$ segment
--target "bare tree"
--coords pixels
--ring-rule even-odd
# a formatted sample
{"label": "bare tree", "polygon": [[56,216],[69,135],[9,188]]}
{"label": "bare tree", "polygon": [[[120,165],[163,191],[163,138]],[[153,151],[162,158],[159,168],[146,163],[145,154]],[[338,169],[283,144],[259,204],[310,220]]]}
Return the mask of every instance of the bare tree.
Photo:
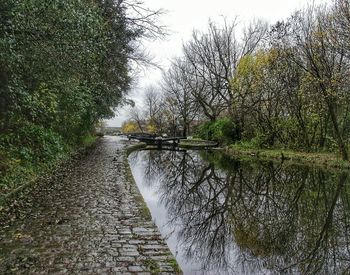
{"label": "bare tree", "polygon": [[336,140],[343,159],[348,161],[348,154],[340,127],[338,116],[338,109],[340,111],[342,94],[346,72],[348,65],[344,56],[344,52],[333,47],[329,33],[328,23],[333,17],[329,10],[325,5],[320,7],[310,7],[295,14],[289,21],[287,27],[287,35],[281,39],[285,46],[285,51],[289,53],[289,58],[310,76],[310,78],[315,84],[319,97],[325,104],[333,127],[334,137]]}
{"label": "bare tree", "polygon": [[144,116],[144,112],[141,111],[138,106],[134,106],[129,109],[129,114],[130,120],[135,121],[137,124],[142,133],[146,130],[144,128],[146,123]]}
{"label": "bare tree", "polygon": [[347,0],[333,0],[333,6],[331,11],[332,15],[332,20],[329,20],[326,22],[329,26],[330,34],[330,38],[333,47],[335,47],[339,54],[344,54],[349,60],[350,56],[350,2]]}
{"label": "bare tree", "polygon": [[190,42],[184,45],[184,53],[187,66],[182,66],[188,78],[188,82],[192,86],[192,93],[201,106],[204,113],[210,120],[214,120],[221,115],[226,113],[233,119],[238,127],[241,123],[243,119],[240,115],[239,110],[235,110],[234,103],[237,99],[238,93],[233,88],[231,84],[232,79],[241,58],[256,51],[266,32],[268,26],[260,21],[251,24],[245,29],[243,37],[240,40],[236,34],[237,22],[228,23],[226,19],[222,28],[210,21],[207,33],[195,31]]}
{"label": "bare tree", "polygon": [[155,126],[158,133],[162,133],[163,132],[165,119],[163,115],[164,105],[160,91],[158,87],[154,86],[148,86],[145,91],[144,100],[145,109],[146,113],[146,117],[148,121],[150,124]]}
{"label": "bare tree", "polygon": [[176,119],[180,121],[182,125],[182,134],[185,138],[190,130],[190,125],[197,116],[199,107],[199,105],[196,99],[191,92],[191,87],[187,81],[186,76],[181,69],[183,65],[183,61],[180,59],[175,59],[172,65],[167,72],[163,74],[162,83],[162,89],[165,93],[166,101],[168,104],[168,108],[173,110],[174,114],[178,117]]}

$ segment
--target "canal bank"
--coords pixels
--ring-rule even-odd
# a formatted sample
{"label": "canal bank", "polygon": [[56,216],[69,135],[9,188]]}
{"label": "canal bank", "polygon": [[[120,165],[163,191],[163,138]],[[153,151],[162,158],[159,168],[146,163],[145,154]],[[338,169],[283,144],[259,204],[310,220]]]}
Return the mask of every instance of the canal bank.
{"label": "canal bank", "polygon": [[50,274],[54,273],[83,274],[173,274],[179,273],[176,262],[156,227],[148,215],[142,215],[145,206],[135,183],[131,180],[128,163],[126,161],[126,147],[131,144],[127,140],[116,137],[104,137],[99,140],[94,148],[88,154],[73,165],[66,167],[53,176],[44,184],[37,184],[27,197],[28,202],[15,211],[19,214],[2,223],[0,229],[0,274]]}
{"label": "canal bank", "polygon": [[246,147],[242,145],[236,144],[232,144],[224,148],[224,153],[233,158],[252,158],[264,160],[283,161],[287,161],[293,164],[294,163],[310,166],[315,166],[326,169],[350,169],[350,162],[342,160],[341,157],[334,153],[326,152],[306,152],[289,150],[281,149],[262,149],[250,147]]}

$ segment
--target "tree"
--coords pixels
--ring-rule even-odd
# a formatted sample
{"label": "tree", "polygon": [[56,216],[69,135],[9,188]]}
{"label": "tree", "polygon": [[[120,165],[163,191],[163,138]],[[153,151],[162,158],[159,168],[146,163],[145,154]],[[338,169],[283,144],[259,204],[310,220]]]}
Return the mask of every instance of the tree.
{"label": "tree", "polygon": [[135,133],[140,131],[140,127],[139,129],[138,125],[135,121],[129,120],[124,122],[123,121],[122,128],[122,133],[126,134],[131,133]]}
{"label": "tree", "polygon": [[231,24],[224,20],[224,27],[219,27],[210,21],[207,33],[202,33],[194,30],[191,41],[184,45],[184,54],[187,65],[184,69],[189,79],[188,83],[198,85],[192,85],[192,92],[194,96],[200,104],[204,113],[210,120],[214,120],[222,114],[227,113],[234,121],[237,127],[237,135],[240,136],[242,119],[238,110],[232,108],[236,100],[237,94],[232,88],[230,84],[232,78],[241,58],[255,51],[265,34],[266,30],[266,25],[261,22],[254,23],[245,29],[242,41],[236,37],[236,31],[237,25],[234,20]]}
{"label": "tree", "polygon": [[[94,132],[95,125],[102,119],[112,117],[114,108],[120,107],[129,89],[135,70],[135,63],[145,64],[151,62],[142,53],[141,45],[144,38],[153,39],[163,36],[163,27],[155,24],[162,12],[148,10],[142,2],[131,0],[100,0],[92,1],[80,0],[64,1],[54,0],[50,1],[30,0],[26,1],[8,0],[0,0],[0,159],[10,166],[15,163],[20,163],[24,165],[48,163],[50,159],[57,157],[64,151],[79,145],[86,136]],[[14,163],[11,158],[19,161]]]}
{"label": "tree", "polygon": [[146,118],[148,122],[148,126],[149,130],[153,133],[162,133],[164,129],[164,119],[162,111],[163,111],[163,103],[162,98],[160,92],[157,87],[153,86],[150,86],[145,89],[144,99],[145,111]]}
{"label": "tree", "polygon": [[175,110],[171,110],[174,116],[173,120],[179,120],[182,125],[182,136],[186,137],[190,130],[190,126],[194,119],[198,116],[199,106],[198,102],[191,92],[191,88],[186,80],[186,76],[181,69],[183,61],[177,58],[167,72],[163,74],[162,81],[162,89],[165,94],[165,101],[169,109],[175,108]]}
{"label": "tree", "polygon": [[329,30],[326,21],[332,20],[332,16],[326,7],[309,7],[309,8],[296,14],[290,19],[286,35],[283,40],[290,57],[293,61],[305,71],[316,85],[318,89],[318,95],[325,103],[333,128],[334,136],[337,142],[341,155],[344,160],[348,160],[348,155],[343,136],[340,128],[338,110],[342,110],[341,99],[345,97],[343,93],[346,83],[343,77],[348,69],[348,63],[344,57],[344,53],[340,52],[331,46],[331,42]]}
{"label": "tree", "polygon": [[144,130],[145,123],[145,119],[144,114],[136,105],[129,110],[129,114],[130,120],[134,121],[137,125],[139,130],[143,133],[145,129]]}

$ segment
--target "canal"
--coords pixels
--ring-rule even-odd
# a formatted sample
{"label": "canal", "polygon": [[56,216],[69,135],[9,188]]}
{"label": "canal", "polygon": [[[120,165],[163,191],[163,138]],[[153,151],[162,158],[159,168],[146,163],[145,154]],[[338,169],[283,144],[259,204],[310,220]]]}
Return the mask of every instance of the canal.
{"label": "canal", "polygon": [[151,212],[153,219],[166,239],[168,245],[185,274],[350,274],[350,195],[349,178],[346,172],[337,172],[293,164],[246,160],[231,159],[219,152],[201,151],[169,151],[145,150],[132,153],[128,158],[137,184]]}

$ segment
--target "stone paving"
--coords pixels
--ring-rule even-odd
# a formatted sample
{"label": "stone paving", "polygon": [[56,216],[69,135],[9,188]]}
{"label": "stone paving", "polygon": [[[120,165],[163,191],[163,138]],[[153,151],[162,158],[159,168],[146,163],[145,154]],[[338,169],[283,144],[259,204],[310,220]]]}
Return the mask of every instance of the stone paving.
{"label": "stone paving", "polygon": [[54,175],[44,184],[38,184],[30,194],[31,207],[22,207],[20,217],[2,223],[0,229],[0,274],[145,274],[174,274],[178,273],[175,260],[165,243],[156,227],[145,210],[145,206],[140,198],[140,194],[135,184],[130,178],[129,166],[126,162],[126,154],[124,149],[128,142],[116,137],[104,137],[99,140],[96,147],[78,161]]}

